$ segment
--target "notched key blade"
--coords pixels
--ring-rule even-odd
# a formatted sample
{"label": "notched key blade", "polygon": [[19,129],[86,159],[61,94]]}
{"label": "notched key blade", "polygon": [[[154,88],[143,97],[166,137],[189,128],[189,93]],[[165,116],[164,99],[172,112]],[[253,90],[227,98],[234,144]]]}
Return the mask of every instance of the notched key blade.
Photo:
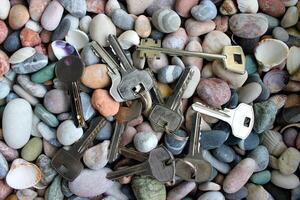
{"label": "notched key blade", "polygon": [[222,54],[226,56],[226,59],[223,60],[225,69],[241,74],[244,74],[246,65],[245,62],[245,56],[243,50],[240,46],[225,46],[223,49],[223,50]]}
{"label": "notched key blade", "polygon": [[145,58],[143,57],[150,58],[155,58],[159,59],[160,52],[158,51],[151,50],[146,48],[149,47],[156,47],[160,48],[161,46],[161,41],[159,40],[155,40],[151,38],[146,38],[148,39],[142,39],[140,44],[138,48],[136,49],[140,52],[139,53],[140,58]]}

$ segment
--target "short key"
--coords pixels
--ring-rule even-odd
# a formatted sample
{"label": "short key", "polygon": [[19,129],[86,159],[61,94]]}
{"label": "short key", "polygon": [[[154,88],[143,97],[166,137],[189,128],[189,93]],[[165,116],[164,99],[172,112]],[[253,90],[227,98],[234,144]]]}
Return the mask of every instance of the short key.
{"label": "short key", "polygon": [[81,76],[83,72],[84,66],[80,58],[76,56],[67,56],[60,60],[56,63],[56,68],[55,70],[57,78],[64,83],[68,88],[69,93],[71,100],[71,108],[74,122],[77,127],[86,127],[86,123],[84,117],[82,107],[80,95],[79,82]]}
{"label": "short key", "polygon": [[195,102],[197,103],[192,104],[192,109],[203,114],[219,119],[226,122],[230,125],[232,130],[232,134],[236,137],[243,139],[247,138],[250,133],[251,133],[254,123],[254,114],[253,107],[249,105],[244,103],[240,103],[235,109],[231,109],[225,108],[224,110],[220,110],[212,108],[209,107],[199,102]]}
{"label": "short key", "polygon": [[110,172],[107,174],[107,178],[113,180],[115,180],[126,176],[139,175],[151,176],[161,182],[166,182],[173,181],[173,180],[175,176],[175,163],[173,155],[165,148],[164,147],[160,147],[155,149],[150,152],[148,160],[140,164],[120,169],[116,171]]}
{"label": "short key", "polygon": [[120,73],[121,73],[121,81],[118,86],[118,90],[121,97],[126,101],[132,100],[140,98],[140,93],[143,91],[149,91],[153,86],[153,81],[150,74],[147,71],[143,70],[139,70],[132,66],[117,39],[115,35],[109,35],[108,38],[109,44],[113,51],[116,55],[120,62],[120,65],[118,65]]}
{"label": "short key", "polygon": [[89,127],[81,139],[73,145],[71,146],[69,150],[62,148],[58,150],[52,159],[51,164],[52,166],[61,176],[69,181],[73,181],[80,173],[83,169],[84,167],[81,161],[83,154],[95,138],[98,133],[104,126],[106,122],[105,118],[100,117],[96,117],[90,122],[90,126]]}
{"label": "short key", "polygon": [[206,181],[210,178],[212,170],[212,167],[210,163],[203,159],[200,143],[201,135],[200,129],[201,119],[201,114],[196,112],[193,117],[193,128],[190,137],[189,151],[187,156],[182,159],[178,159],[176,163],[176,175],[187,181],[195,181],[200,183]]}
{"label": "short key", "polygon": [[151,111],[148,118],[150,122],[150,123],[155,131],[160,131],[173,132],[180,128],[181,125],[184,119],[182,112],[180,109],[181,101],[183,94],[193,75],[194,71],[190,70],[192,69],[188,67],[186,67],[183,73],[177,83],[174,90],[173,89],[173,94],[168,98],[165,104],[156,104]]}
{"label": "short key", "polygon": [[98,44],[97,42],[93,41],[91,44],[92,51],[94,52],[96,56],[97,56],[105,62],[108,66],[108,75],[110,76],[112,83],[110,89],[110,93],[113,98],[118,102],[123,102],[124,100],[120,95],[118,91],[118,85],[120,84],[121,80],[121,75],[118,70],[119,67],[117,66],[119,65],[113,57],[107,52],[105,48]]}

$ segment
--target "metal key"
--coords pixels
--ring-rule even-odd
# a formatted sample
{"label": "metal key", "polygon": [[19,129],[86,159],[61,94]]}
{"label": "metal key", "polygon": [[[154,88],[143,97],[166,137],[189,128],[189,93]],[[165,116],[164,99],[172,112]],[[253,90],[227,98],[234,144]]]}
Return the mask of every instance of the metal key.
{"label": "metal key", "polygon": [[165,48],[161,48],[161,41],[156,41],[150,38],[146,38],[148,39],[142,39],[140,45],[137,50],[141,51],[140,52],[140,57],[145,57],[149,58],[158,57],[160,53],[164,53],[176,56],[183,56],[198,57],[208,59],[210,60],[215,59],[221,60],[224,64],[225,69],[241,74],[245,74],[245,56],[243,50],[240,46],[226,46],[223,48],[222,55],[205,53],[198,52],[192,51],[188,51],[176,49]]}
{"label": "metal key", "polygon": [[138,175],[142,175],[151,176],[157,179],[158,181],[163,182],[167,182],[172,181],[175,177],[175,161],[173,156],[167,149],[163,147],[160,147],[155,149],[150,152],[148,160],[140,164],[139,164],[114,171],[107,174],[107,178],[113,180],[114,180],[127,176]]}
{"label": "metal key", "polygon": [[56,63],[56,68],[55,70],[57,78],[64,83],[68,88],[69,94],[71,98],[71,108],[74,122],[77,127],[86,127],[86,124],[83,113],[81,100],[80,96],[79,81],[82,74],[83,73],[84,65],[79,57],[75,56],[67,56],[60,60]]}
{"label": "metal key", "polygon": [[92,50],[96,56],[102,59],[108,65],[107,70],[108,68],[108,75],[110,76],[112,84],[111,83],[110,92],[111,96],[118,102],[124,102],[124,100],[120,95],[118,91],[118,85],[120,84],[121,80],[121,75],[118,70],[119,67],[117,66],[119,65],[113,57],[107,52],[105,48],[98,44],[97,42],[93,41],[92,43],[91,41],[91,46]]}
{"label": "metal key", "polygon": [[194,72],[191,68],[187,67],[184,71],[177,83],[173,92],[172,96],[170,96],[167,100],[165,104],[156,104],[151,111],[148,118],[154,130],[160,132],[164,131],[169,132],[173,132],[180,128],[181,125],[184,119],[182,112],[180,109],[181,101],[182,96],[185,91],[186,88],[192,77]]}
{"label": "metal key", "polygon": [[51,164],[52,166],[61,176],[69,181],[73,181],[80,173],[83,169],[84,167],[81,161],[83,154],[95,138],[99,131],[105,126],[106,120],[102,117],[97,117],[92,120],[88,129],[80,140],[73,145],[71,146],[69,150],[67,150],[63,148],[59,149],[52,159]]}
{"label": "metal key", "polygon": [[203,114],[219,119],[226,122],[230,125],[232,130],[232,134],[236,137],[243,139],[247,138],[251,131],[253,127],[254,123],[254,114],[253,107],[249,105],[244,103],[240,103],[235,109],[230,109],[226,108],[222,110],[211,108],[199,102],[195,102],[197,103],[192,104],[192,109]]}
{"label": "metal key", "polygon": [[153,81],[150,74],[147,71],[143,70],[139,70],[132,66],[117,39],[115,35],[110,35],[109,34],[108,39],[110,46],[118,59],[119,59],[120,63],[118,70],[120,71],[121,75],[121,81],[118,86],[118,91],[121,97],[126,101],[133,100],[141,97],[140,96],[139,94],[143,91],[149,91],[153,86]]}
{"label": "metal key", "polygon": [[117,121],[116,121],[113,135],[111,141],[108,155],[108,159],[109,163],[111,163],[115,161],[117,159],[119,151],[119,147],[121,136],[125,130],[127,126],[127,123],[120,123]]}
{"label": "metal key", "polygon": [[203,159],[202,152],[200,144],[201,134],[200,130],[201,118],[201,114],[197,112],[196,112],[193,117],[193,128],[190,137],[189,151],[187,156],[182,159],[178,159],[176,163],[176,175],[187,181],[205,182],[209,179],[212,171],[212,167],[210,163]]}

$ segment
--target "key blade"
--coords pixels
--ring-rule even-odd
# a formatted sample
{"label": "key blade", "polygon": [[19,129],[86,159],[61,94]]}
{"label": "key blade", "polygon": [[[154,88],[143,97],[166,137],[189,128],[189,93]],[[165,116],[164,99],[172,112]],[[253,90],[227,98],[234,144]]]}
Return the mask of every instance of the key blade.
{"label": "key blade", "polygon": [[231,116],[227,113],[223,112],[222,110],[218,110],[207,106],[199,102],[196,102],[192,104],[192,109],[197,112],[199,112],[206,115],[216,118],[229,123],[231,122]]}
{"label": "key blade", "polygon": [[119,151],[119,147],[121,136],[126,128],[127,124],[123,124],[116,121],[115,127],[113,135],[110,146],[108,155],[108,159],[109,163],[111,163],[115,161],[117,159]]}
{"label": "key blade", "polygon": [[225,60],[224,58],[223,60],[225,69],[241,74],[244,74],[246,65],[245,62],[245,56],[243,50],[240,46],[225,46],[223,49],[223,50],[222,54],[226,56]]}
{"label": "key blade", "polygon": [[123,177],[136,175],[137,174],[141,175],[142,174],[143,174],[149,170],[149,165],[147,161],[140,164],[132,166],[119,169],[116,171],[114,171],[107,173],[106,178],[112,180],[117,180]]}
{"label": "key blade", "polygon": [[142,58],[146,57],[147,58],[155,58],[155,57],[159,59],[160,52],[149,49],[149,47],[161,47],[161,41],[159,40],[155,40],[151,38],[146,38],[148,39],[142,39],[140,44],[138,48],[137,49],[139,52],[139,57]]}
{"label": "key blade", "polygon": [[201,121],[201,115],[199,112],[195,112],[193,118],[193,126],[191,134],[189,138],[190,138],[190,140],[188,156],[192,157],[196,157],[200,159],[202,156],[201,150],[200,147],[200,141],[201,133],[200,129]]}

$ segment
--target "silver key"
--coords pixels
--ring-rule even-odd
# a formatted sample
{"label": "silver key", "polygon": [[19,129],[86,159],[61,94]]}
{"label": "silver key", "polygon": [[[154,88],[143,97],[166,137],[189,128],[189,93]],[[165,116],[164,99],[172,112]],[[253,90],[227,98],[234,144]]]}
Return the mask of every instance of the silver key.
{"label": "silver key", "polygon": [[118,70],[119,67],[117,66],[119,65],[111,55],[107,52],[105,48],[98,44],[98,43],[94,41],[91,43],[91,47],[95,55],[100,58],[104,60],[103,61],[107,63],[108,67],[108,74],[110,77],[112,81],[112,83],[110,89],[110,93],[113,98],[118,102],[124,102],[124,100],[120,95],[118,91],[118,85],[120,84],[121,80],[121,75]]}
{"label": "silver key", "polygon": [[117,121],[116,121],[113,135],[111,140],[110,147],[108,155],[108,159],[109,163],[111,163],[115,161],[117,159],[119,151],[119,147],[121,136],[125,130],[127,126],[127,123],[120,123]]}
{"label": "silver key", "polygon": [[232,130],[232,134],[236,137],[243,139],[247,138],[249,134],[250,134],[254,124],[254,114],[253,107],[249,105],[244,103],[240,103],[235,109],[231,109],[225,108],[224,110],[220,110],[212,108],[209,107],[199,102],[197,102],[192,105],[192,109],[203,114],[219,119],[226,122],[231,126]]}

